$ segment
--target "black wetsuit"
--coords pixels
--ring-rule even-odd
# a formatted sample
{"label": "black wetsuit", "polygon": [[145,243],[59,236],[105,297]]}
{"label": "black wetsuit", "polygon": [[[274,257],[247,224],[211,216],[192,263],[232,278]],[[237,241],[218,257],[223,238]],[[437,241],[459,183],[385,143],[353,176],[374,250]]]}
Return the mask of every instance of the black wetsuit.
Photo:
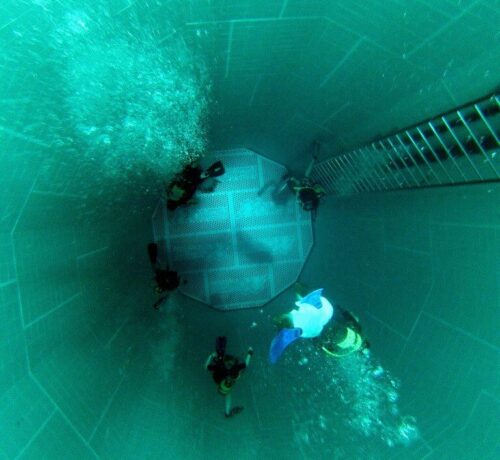
{"label": "black wetsuit", "polygon": [[180,278],[177,272],[172,270],[156,268],[155,271],[155,280],[159,289],[163,292],[168,291],[172,291],[176,289],[180,284]]}
{"label": "black wetsuit", "polygon": [[320,195],[311,187],[304,187],[299,189],[298,193],[298,197],[302,206],[303,210],[311,211],[317,209],[320,201]]}
{"label": "black wetsuit", "polygon": [[246,369],[246,364],[238,361],[238,359],[232,356],[228,355],[222,358],[220,357],[215,357],[212,361],[207,367],[207,368],[212,374],[213,379],[217,385],[219,385],[226,380],[231,379],[229,380],[235,381],[237,380],[242,370]]}
{"label": "black wetsuit", "polygon": [[167,199],[167,208],[170,210],[174,210],[179,206],[188,203],[196,192],[197,188],[203,181],[201,176],[203,171],[199,166],[195,166],[187,165],[180,175],[169,186],[169,190],[172,190],[175,186],[183,191],[183,195],[176,199]]}
{"label": "black wetsuit", "polygon": [[[178,206],[183,205],[188,203],[196,192],[197,188],[202,184],[207,177],[217,177],[224,174],[225,170],[221,161],[217,161],[207,168],[204,175],[202,167],[189,165],[184,168],[180,175],[175,178],[169,186],[167,192],[171,196],[167,201],[167,208],[170,210],[175,210]],[[172,193],[175,187],[177,189],[176,193]]]}

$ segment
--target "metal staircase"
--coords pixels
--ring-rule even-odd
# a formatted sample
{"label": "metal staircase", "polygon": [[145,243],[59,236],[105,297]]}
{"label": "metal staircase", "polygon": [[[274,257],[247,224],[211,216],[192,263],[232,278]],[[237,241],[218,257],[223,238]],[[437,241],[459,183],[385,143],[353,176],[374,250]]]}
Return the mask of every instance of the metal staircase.
{"label": "metal staircase", "polygon": [[355,193],[395,190],[494,181],[500,180],[500,97],[494,94],[401,131],[350,152],[333,157],[315,164],[310,175],[311,179],[320,184],[329,192],[341,196],[348,196]]}

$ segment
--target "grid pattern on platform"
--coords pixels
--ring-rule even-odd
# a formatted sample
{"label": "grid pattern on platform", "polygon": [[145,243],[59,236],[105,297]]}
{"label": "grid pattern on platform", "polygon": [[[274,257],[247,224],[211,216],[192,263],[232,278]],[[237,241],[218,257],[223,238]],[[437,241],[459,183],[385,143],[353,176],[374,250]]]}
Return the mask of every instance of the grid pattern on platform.
{"label": "grid pattern on platform", "polygon": [[220,182],[213,193],[198,192],[196,196],[197,203],[169,213],[164,211],[164,203],[160,202],[153,217],[155,239],[160,243],[170,266],[189,282],[180,288],[184,294],[219,309],[228,310],[261,306],[295,282],[312,247],[313,240],[310,214],[302,210],[288,189],[279,192],[286,171],[285,167],[247,149],[237,149],[213,153],[212,158],[222,160],[226,173],[219,178]]}

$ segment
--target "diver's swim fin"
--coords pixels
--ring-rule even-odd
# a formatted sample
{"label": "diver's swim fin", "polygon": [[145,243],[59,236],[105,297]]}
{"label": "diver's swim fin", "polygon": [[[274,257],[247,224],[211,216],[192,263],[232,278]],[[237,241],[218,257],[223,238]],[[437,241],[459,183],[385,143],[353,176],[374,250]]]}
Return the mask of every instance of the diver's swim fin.
{"label": "diver's swim fin", "polygon": [[158,245],[155,243],[149,243],[148,246],[148,253],[151,265],[155,266],[157,262],[158,252]]}
{"label": "diver's swim fin", "polygon": [[320,288],[308,294],[304,297],[300,299],[299,303],[303,304],[303,303],[311,305],[318,309],[322,307],[321,299],[321,295],[324,288]]}
{"label": "diver's swim fin", "polygon": [[217,177],[222,175],[226,172],[225,171],[224,167],[221,161],[218,161],[214,163],[209,167],[208,167],[206,171],[206,175],[210,177]]}
{"label": "diver's swim fin", "polygon": [[279,358],[287,346],[301,336],[302,332],[302,328],[284,328],[275,336],[271,344],[269,354],[269,359],[272,364],[276,363]]}
{"label": "diver's swim fin", "polygon": [[229,418],[240,413],[244,410],[244,407],[242,406],[237,406],[233,408],[232,408],[230,412],[229,413],[225,413],[225,417],[228,418]]}

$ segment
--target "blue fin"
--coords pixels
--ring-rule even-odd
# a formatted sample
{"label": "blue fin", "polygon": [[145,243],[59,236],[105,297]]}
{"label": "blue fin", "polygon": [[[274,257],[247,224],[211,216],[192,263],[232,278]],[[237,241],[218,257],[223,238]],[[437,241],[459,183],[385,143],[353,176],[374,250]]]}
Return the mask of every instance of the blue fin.
{"label": "blue fin", "polygon": [[284,328],[275,336],[271,344],[269,354],[269,359],[272,364],[276,363],[279,358],[287,346],[300,337],[302,333],[302,329],[298,328]]}
{"label": "blue fin", "polygon": [[319,309],[322,307],[321,300],[321,296],[323,289],[324,288],[320,288],[308,294],[299,301],[301,303],[306,303],[311,305]]}

